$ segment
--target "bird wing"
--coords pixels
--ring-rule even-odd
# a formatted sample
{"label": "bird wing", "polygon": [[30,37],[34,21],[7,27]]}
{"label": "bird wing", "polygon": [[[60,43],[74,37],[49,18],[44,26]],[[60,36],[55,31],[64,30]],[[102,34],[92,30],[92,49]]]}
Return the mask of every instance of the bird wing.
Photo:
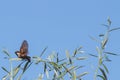
{"label": "bird wing", "polygon": [[24,40],[20,48],[20,53],[26,55],[28,54],[28,44],[26,40]]}

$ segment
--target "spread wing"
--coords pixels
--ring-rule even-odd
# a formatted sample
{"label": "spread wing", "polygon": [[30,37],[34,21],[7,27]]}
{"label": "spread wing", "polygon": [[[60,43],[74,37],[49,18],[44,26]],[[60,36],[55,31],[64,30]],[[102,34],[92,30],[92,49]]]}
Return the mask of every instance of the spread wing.
{"label": "spread wing", "polygon": [[28,52],[28,44],[26,40],[24,40],[20,48],[20,53],[23,54],[27,56]]}

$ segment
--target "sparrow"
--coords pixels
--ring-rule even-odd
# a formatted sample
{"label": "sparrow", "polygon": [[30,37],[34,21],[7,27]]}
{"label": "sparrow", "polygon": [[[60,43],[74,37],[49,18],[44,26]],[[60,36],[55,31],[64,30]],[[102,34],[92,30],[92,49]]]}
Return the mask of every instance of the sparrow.
{"label": "sparrow", "polygon": [[26,55],[28,54],[28,43],[25,39],[22,43],[22,44],[19,51],[15,51],[15,55],[16,54],[18,58],[20,58],[28,60],[29,63],[31,61],[31,57]]}

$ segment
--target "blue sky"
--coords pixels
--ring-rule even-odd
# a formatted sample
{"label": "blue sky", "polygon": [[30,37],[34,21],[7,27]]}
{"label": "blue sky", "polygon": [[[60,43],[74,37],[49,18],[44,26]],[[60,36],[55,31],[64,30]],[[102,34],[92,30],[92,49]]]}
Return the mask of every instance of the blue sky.
{"label": "blue sky", "polygon": [[[74,49],[80,46],[83,46],[85,51],[89,53],[90,52],[91,53],[95,52],[96,43],[89,38],[89,34],[90,35],[97,37],[99,33],[101,33],[105,31],[105,27],[101,26],[101,24],[106,24],[107,22],[107,18],[110,17],[112,21],[112,28],[119,27],[120,25],[119,20],[120,22],[120,13],[119,8],[120,10],[119,0],[89,0],[59,0],[18,0],[3,0],[5,1],[0,1],[0,47],[1,53],[2,53],[2,49],[5,48],[11,53],[13,57],[16,57],[14,53],[17,49],[18,50],[23,40],[27,40],[29,44],[29,48],[30,56],[39,55],[40,52],[47,46],[48,46],[48,54],[53,51],[59,52],[63,55],[65,55],[64,53],[66,49],[72,52]],[[118,62],[120,59],[119,57],[114,57],[114,56],[110,58],[114,61],[108,64],[108,66],[110,70],[110,75],[109,73],[110,80],[115,80],[119,79],[120,70],[119,72],[120,64],[119,66]],[[111,33],[109,43],[107,47],[107,50],[117,53],[119,53],[120,51],[120,46],[118,43],[120,39],[118,36],[119,33],[120,35],[120,31],[119,30]],[[0,53],[0,66],[5,65],[9,65],[5,62],[1,63],[2,60],[3,62],[3,54]],[[89,75],[88,79],[92,79],[93,75]],[[3,75],[4,74],[0,74],[0,79]],[[0,72],[2,72],[1,68]],[[91,61],[90,64],[92,63]]]}

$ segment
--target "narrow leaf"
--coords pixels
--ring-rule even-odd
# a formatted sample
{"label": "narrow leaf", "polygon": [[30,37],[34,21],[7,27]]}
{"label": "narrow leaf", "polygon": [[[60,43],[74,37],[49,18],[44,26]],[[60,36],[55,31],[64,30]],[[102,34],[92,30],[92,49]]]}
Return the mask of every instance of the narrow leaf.
{"label": "narrow leaf", "polygon": [[68,68],[64,66],[63,67],[65,68],[66,72],[70,74],[72,77],[72,72],[70,72],[78,66],[72,66],[69,68]]}
{"label": "narrow leaf", "polygon": [[75,56],[77,53],[77,48],[74,52],[73,56]]}
{"label": "narrow leaf", "polygon": [[66,56],[69,60],[70,55],[67,49],[66,51]]}
{"label": "narrow leaf", "polygon": [[88,74],[88,72],[84,72],[80,74],[76,77],[79,79],[84,76]]}
{"label": "narrow leaf", "polygon": [[73,71],[73,79],[71,80],[76,80],[76,73],[77,72]]}
{"label": "narrow leaf", "polygon": [[84,67],[86,66],[79,66],[74,70],[77,70]]}
{"label": "narrow leaf", "polygon": [[59,57],[57,52],[57,64],[59,61]]}
{"label": "narrow leaf", "polygon": [[30,62],[27,62],[24,67],[23,70],[23,74],[25,72],[29,63]]}
{"label": "narrow leaf", "polygon": [[77,60],[83,60],[87,59],[87,57],[78,57]]}
{"label": "narrow leaf", "polygon": [[89,55],[94,57],[98,57],[98,56],[93,54],[89,54]]}
{"label": "narrow leaf", "polygon": [[111,22],[112,23],[110,19],[110,16],[107,21],[108,21],[108,25],[111,26]]}
{"label": "narrow leaf", "polygon": [[59,74],[58,74],[56,69],[54,69],[54,78],[58,77]]}
{"label": "narrow leaf", "polygon": [[21,61],[23,59],[21,58],[10,58],[11,61]]}
{"label": "narrow leaf", "polygon": [[103,24],[101,25],[104,26],[108,28],[109,30],[109,25]]}
{"label": "narrow leaf", "polygon": [[117,56],[117,54],[110,52],[103,52],[110,55],[114,55]]}
{"label": "narrow leaf", "polygon": [[63,72],[58,76],[56,80],[60,80],[59,79],[64,77],[67,72],[65,72],[67,71]]}
{"label": "narrow leaf", "polygon": [[[98,46],[97,48],[96,46],[96,50],[98,54],[101,55],[101,51]],[[99,57],[100,57],[101,56],[99,56]]]}
{"label": "narrow leaf", "polygon": [[104,49],[108,41],[108,31],[105,35],[105,36],[101,43],[102,45],[102,49]]}
{"label": "narrow leaf", "polygon": [[97,39],[91,36],[89,36],[90,38],[91,39],[99,43],[100,41]]}
{"label": "narrow leaf", "polygon": [[[24,67],[23,69],[23,73],[29,68],[32,63],[28,62],[27,62]],[[29,65],[29,63],[30,63],[30,64]]]}
{"label": "narrow leaf", "polygon": [[70,63],[71,65],[72,63],[72,58],[71,60],[70,55],[67,49],[66,54],[66,56]]}
{"label": "narrow leaf", "polygon": [[106,80],[107,80],[107,77],[105,71],[101,68],[99,68],[102,73],[102,74],[105,79]]}
{"label": "narrow leaf", "polygon": [[78,52],[79,51],[82,49],[82,46],[78,47],[80,48],[75,49],[73,56],[73,57],[76,56],[76,55]]}
{"label": "narrow leaf", "polygon": [[[22,77],[25,71],[29,68],[32,63],[28,62],[27,62],[24,67],[22,72],[17,78],[17,80],[21,80]],[[30,63],[29,65],[27,64]]]}
{"label": "narrow leaf", "polygon": [[7,79],[9,76],[9,74],[8,74],[4,76],[3,76],[2,80],[7,80]]}
{"label": "narrow leaf", "polygon": [[46,72],[47,66],[46,61],[44,64],[44,74]]}
{"label": "narrow leaf", "polygon": [[105,34],[100,34],[99,37],[103,37],[104,35]]}
{"label": "narrow leaf", "polygon": [[14,72],[13,78],[16,76],[19,71],[21,66],[24,62],[23,62],[21,63],[17,66],[17,67],[13,69],[13,74]]}
{"label": "narrow leaf", "polygon": [[61,62],[67,59],[65,58],[58,61]]}
{"label": "narrow leaf", "polygon": [[72,59],[70,57],[69,60],[70,64],[72,64]]}
{"label": "narrow leaf", "polygon": [[4,53],[9,57],[10,57],[9,52],[7,50],[3,50]]}
{"label": "narrow leaf", "polygon": [[6,68],[2,67],[1,67],[5,72],[9,73],[9,72]]}
{"label": "narrow leaf", "polygon": [[46,72],[47,79],[49,80],[50,76],[49,78],[49,73],[47,69],[46,68],[45,74]]}
{"label": "narrow leaf", "polygon": [[106,65],[103,64],[103,66],[106,72],[109,73],[108,68],[107,69]]}
{"label": "narrow leaf", "polygon": [[13,72],[14,73],[13,78],[16,76],[20,69],[20,67],[18,67],[14,69]]}
{"label": "narrow leaf", "polygon": [[100,75],[96,75],[99,77],[103,80],[107,80],[103,77],[105,76]]}
{"label": "narrow leaf", "polygon": [[65,68],[65,72],[70,74],[72,77],[72,72],[71,74],[70,69],[66,68],[68,67],[62,66]]}
{"label": "narrow leaf", "polygon": [[24,73],[20,74],[17,78],[17,80],[21,80],[23,74]]}
{"label": "narrow leaf", "polygon": [[38,80],[42,80],[43,78],[43,74],[40,74],[38,78]]}
{"label": "narrow leaf", "polygon": [[68,72],[76,68],[78,66],[72,66],[66,70],[68,71]]}
{"label": "narrow leaf", "polygon": [[114,28],[110,30],[109,31],[109,32],[114,31],[120,29],[120,27],[116,28]]}
{"label": "narrow leaf", "polygon": [[107,55],[106,58],[105,56],[106,61],[110,62],[113,61],[109,59]]}
{"label": "narrow leaf", "polygon": [[48,47],[46,47],[42,52],[40,55],[40,58],[42,56]]}

